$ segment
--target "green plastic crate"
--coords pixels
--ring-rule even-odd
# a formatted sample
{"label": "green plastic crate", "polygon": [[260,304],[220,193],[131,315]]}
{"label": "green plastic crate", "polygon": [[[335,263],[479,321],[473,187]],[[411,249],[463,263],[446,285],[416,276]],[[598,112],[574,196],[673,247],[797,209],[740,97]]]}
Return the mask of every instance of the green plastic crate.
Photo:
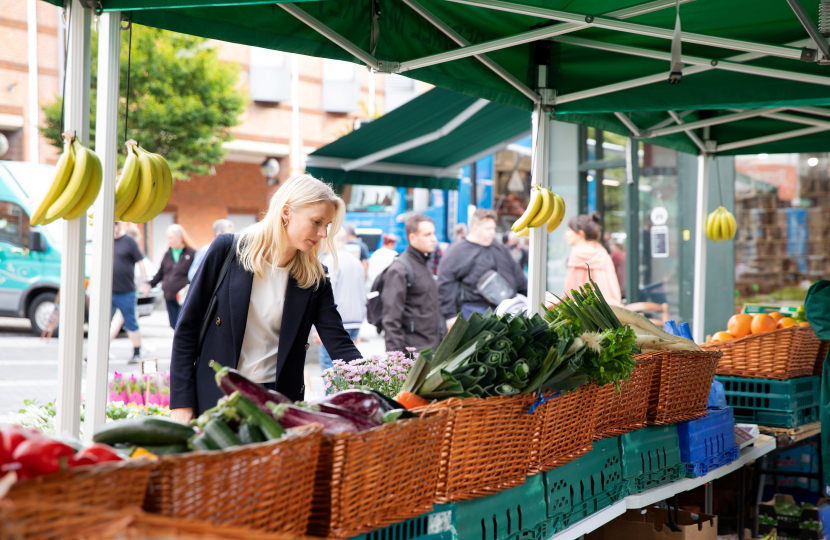
{"label": "green plastic crate", "polygon": [[553,470],[543,473],[545,481],[545,495],[548,519],[555,524],[551,526],[560,530],[612,504],[628,493],[629,483],[622,478],[621,456],[618,438],[609,438],[594,443],[593,450],[576,460]]}
{"label": "green plastic crate", "polygon": [[670,467],[643,474],[630,480],[630,490],[632,494],[639,493],[658,486],[673,482],[685,477],[685,464],[677,464]]}
{"label": "green plastic crate", "polygon": [[433,510],[420,516],[354,537],[349,540],[453,540],[453,531],[455,504],[434,505]]}
{"label": "green plastic crate", "polygon": [[766,411],[750,409],[734,409],[734,417],[736,422],[757,424],[766,426],[777,427],[792,428],[819,421],[819,404],[815,406],[794,411]]}
{"label": "green plastic crate", "polygon": [[517,538],[532,538],[534,529],[547,520],[544,481],[541,475],[527,477],[525,484],[500,492],[455,504],[455,522],[458,540],[505,540]]}
{"label": "green plastic crate", "polygon": [[675,467],[681,463],[678,433],[676,424],[668,426],[652,426],[623,435],[619,437],[622,460],[622,473],[624,479],[632,479],[648,474]]}
{"label": "green plastic crate", "polygon": [[752,409],[768,411],[795,411],[819,405],[821,392],[820,379],[817,375],[786,380],[752,379],[748,378],[719,376],[715,379],[723,383],[727,404],[735,409]]}

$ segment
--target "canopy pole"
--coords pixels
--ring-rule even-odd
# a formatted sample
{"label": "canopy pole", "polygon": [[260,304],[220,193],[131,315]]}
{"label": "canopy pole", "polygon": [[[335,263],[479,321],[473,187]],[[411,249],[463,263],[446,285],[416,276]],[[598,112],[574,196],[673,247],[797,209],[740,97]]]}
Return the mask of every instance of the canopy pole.
{"label": "canopy pole", "polygon": [[812,19],[807,13],[799,0],[786,0],[810,37],[821,52],[823,57],[826,58],[830,56],[830,49],[825,38],[821,33]]}
{"label": "canopy pole", "polygon": [[639,252],[639,236],[640,232],[639,213],[639,143],[630,135],[626,141],[626,179],[625,202],[626,260],[626,302],[630,304],[640,301],[639,294],[640,271]]}
{"label": "canopy pole", "polygon": [[705,224],[708,213],[709,172],[711,159],[709,155],[704,153],[698,156],[698,175],[696,205],[695,243],[695,260],[693,298],[693,318],[692,327],[694,342],[703,343],[705,338],[704,318],[705,314],[707,238],[705,232]]}
{"label": "canopy pole", "polygon": [[[537,313],[541,314],[547,286],[547,229],[545,224],[539,227],[531,227],[530,236],[528,272],[528,316]],[[549,188],[549,175],[551,136],[551,120],[544,105],[535,103],[532,120],[532,157],[531,170],[532,184],[544,188]]]}
{"label": "canopy pole", "polygon": [[[80,418],[84,314],[84,276],[86,225],[86,216],[77,219],[63,222],[64,241],[61,256],[61,278],[59,316],[58,388],[56,419],[56,431],[58,435],[79,436]],[[71,0],[71,9],[67,55],[65,107],[65,122],[66,130],[74,133],[86,147],[89,143],[89,103],[91,52],[90,32],[91,10],[83,8],[78,0]]]}
{"label": "canopy pole", "polygon": [[103,180],[101,189],[93,207],[95,225],[92,229],[92,257],[90,273],[90,291],[87,384],[84,432],[84,442],[91,442],[94,431],[105,423],[108,392],[108,371],[114,241],[114,217],[117,158],[121,17],[118,11],[101,14],[99,24],[98,69],[98,95],[96,117],[96,152],[103,167]]}

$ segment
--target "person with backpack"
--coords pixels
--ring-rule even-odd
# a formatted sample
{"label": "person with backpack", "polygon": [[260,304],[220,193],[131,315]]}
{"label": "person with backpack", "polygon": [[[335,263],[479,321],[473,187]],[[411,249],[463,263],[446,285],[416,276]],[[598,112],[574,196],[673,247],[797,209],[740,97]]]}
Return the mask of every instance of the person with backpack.
{"label": "person with backpack", "polygon": [[372,291],[378,292],[382,307],[381,326],[385,334],[386,351],[403,351],[407,348],[415,348],[420,351],[425,348],[436,349],[444,334],[440,325],[441,319],[439,310],[438,289],[431,270],[427,264],[437,242],[434,223],[431,219],[420,214],[414,214],[405,222],[405,231],[409,244],[407,248],[377,279]]}

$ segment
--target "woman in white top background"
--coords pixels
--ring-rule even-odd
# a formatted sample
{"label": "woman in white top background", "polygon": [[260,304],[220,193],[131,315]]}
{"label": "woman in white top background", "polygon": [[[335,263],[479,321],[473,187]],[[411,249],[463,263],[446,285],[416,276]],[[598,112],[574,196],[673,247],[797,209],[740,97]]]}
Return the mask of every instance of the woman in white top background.
{"label": "woman in white top background", "polygon": [[[335,304],[330,281],[320,260],[323,244],[329,244],[342,225],[346,206],[328,185],[308,175],[297,175],[287,180],[272,197],[268,212],[261,221],[240,232],[228,271],[217,288],[215,313],[209,314],[209,307],[223,266],[234,244],[234,234],[222,234],[214,240],[191,284],[174,337],[171,364],[171,407],[174,420],[187,421],[214,405],[223,394],[215,382],[211,360],[239,370],[250,379],[282,393],[293,400],[302,400],[304,393],[304,363],[312,324],[332,358],[350,361],[361,356],[343,325]],[[200,354],[198,350],[201,326],[209,315],[209,322]],[[336,250],[329,246],[337,265]]]}

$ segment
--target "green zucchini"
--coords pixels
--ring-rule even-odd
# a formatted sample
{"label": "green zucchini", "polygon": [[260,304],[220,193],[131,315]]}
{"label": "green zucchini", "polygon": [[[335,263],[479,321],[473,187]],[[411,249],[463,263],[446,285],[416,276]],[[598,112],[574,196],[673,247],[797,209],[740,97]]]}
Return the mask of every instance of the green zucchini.
{"label": "green zucchini", "polygon": [[235,407],[240,416],[259,427],[268,440],[278,439],[282,437],[284,430],[272,417],[263,411],[248,398],[236,391],[230,396],[229,404]]}
{"label": "green zucchini", "polygon": [[167,445],[144,445],[140,447],[157,456],[185,453],[189,451],[187,444],[183,443]]}
{"label": "green zucchini", "polygon": [[236,436],[228,425],[223,421],[217,418],[213,418],[204,426],[204,433],[208,435],[211,440],[216,443],[219,448],[223,449],[242,444],[241,440]]}
{"label": "green zucchini", "polygon": [[106,424],[98,429],[93,436],[93,442],[106,444],[129,443],[137,445],[167,445],[187,442],[195,434],[195,430],[190,426],[161,416],[148,416],[114,421]]}
{"label": "green zucchini", "polygon": [[193,437],[191,441],[191,445],[193,450],[197,451],[218,450],[219,446],[205,433],[203,433]]}
{"label": "green zucchini", "polygon": [[257,425],[247,421],[246,421],[241,424],[238,435],[243,444],[250,444],[262,442],[267,440],[261,430]]}

